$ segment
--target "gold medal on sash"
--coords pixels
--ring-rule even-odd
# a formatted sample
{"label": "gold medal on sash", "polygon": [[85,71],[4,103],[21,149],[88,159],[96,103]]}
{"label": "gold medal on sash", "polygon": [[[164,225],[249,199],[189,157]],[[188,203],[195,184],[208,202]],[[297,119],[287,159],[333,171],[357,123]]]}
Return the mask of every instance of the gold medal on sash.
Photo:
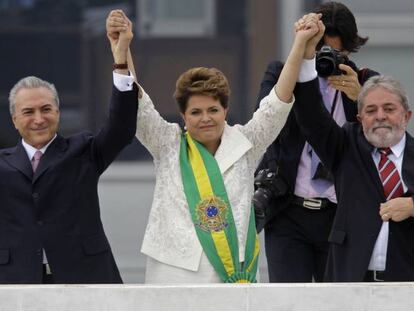
{"label": "gold medal on sash", "polygon": [[226,220],[227,208],[225,202],[216,196],[211,196],[201,201],[196,207],[197,217],[199,221],[197,224],[200,228],[202,230],[206,232],[218,232],[223,230],[228,224]]}

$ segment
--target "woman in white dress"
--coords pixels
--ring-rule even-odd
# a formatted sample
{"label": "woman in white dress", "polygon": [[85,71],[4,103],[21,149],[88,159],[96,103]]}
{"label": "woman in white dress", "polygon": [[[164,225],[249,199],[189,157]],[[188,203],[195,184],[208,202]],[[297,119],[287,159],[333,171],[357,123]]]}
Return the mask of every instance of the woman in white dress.
{"label": "woman in white dress", "polygon": [[[294,43],[278,82],[268,96],[263,99],[259,108],[247,124],[229,126],[226,121],[230,91],[227,79],[219,69],[201,67],[189,69],[178,78],[174,96],[185,124],[184,131],[178,124],[166,122],[159,113],[147,93],[140,86],[139,106],[136,136],[151,154],[154,160],[156,179],[153,201],[141,251],[148,256],[145,283],[178,283],[255,282],[259,247],[256,234],[251,201],[253,193],[254,171],[266,148],[274,141],[284,125],[293,103],[293,91],[308,41],[318,33],[318,16],[297,27]],[[127,18],[121,11],[111,11],[107,21],[108,38],[113,45]],[[132,72],[132,58],[128,63]]]}

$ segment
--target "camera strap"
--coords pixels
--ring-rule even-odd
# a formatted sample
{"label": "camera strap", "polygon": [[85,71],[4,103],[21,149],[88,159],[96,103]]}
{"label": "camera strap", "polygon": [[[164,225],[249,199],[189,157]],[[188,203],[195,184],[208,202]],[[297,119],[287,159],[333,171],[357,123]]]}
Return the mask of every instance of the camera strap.
{"label": "camera strap", "polygon": [[208,259],[222,280],[227,283],[255,283],[258,263],[259,244],[255,226],[254,211],[251,210],[247,233],[244,262],[239,262],[239,251],[237,231],[223,179],[217,162],[213,155],[201,144],[191,138],[188,132],[182,135],[180,147],[180,165],[183,185],[192,220],[200,243]]}
{"label": "camera strap", "polygon": [[330,113],[333,118],[333,116],[334,112],[336,108],[337,104],[339,91],[337,90],[336,89],[335,94],[331,105],[331,109]]}

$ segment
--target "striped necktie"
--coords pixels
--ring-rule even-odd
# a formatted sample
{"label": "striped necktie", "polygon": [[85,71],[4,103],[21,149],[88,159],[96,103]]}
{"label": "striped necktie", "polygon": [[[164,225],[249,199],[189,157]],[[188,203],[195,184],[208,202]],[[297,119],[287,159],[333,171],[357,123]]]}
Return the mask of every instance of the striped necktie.
{"label": "striped necktie", "polygon": [[387,156],[392,153],[391,148],[379,148],[378,150],[380,154],[380,160],[378,166],[378,171],[379,171],[384,190],[384,193],[387,201],[393,198],[399,197],[403,195],[403,188],[399,173],[395,165]]}

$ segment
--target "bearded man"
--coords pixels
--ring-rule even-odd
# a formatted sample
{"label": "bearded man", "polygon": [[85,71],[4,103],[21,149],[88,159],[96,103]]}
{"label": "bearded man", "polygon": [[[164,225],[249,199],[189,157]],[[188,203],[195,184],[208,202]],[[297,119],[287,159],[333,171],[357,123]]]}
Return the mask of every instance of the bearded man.
{"label": "bearded man", "polygon": [[407,95],[398,81],[388,76],[376,76],[369,79],[364,85],[358,97],[358,123],[347,123],[341,127],[337,125],[323,106],[320,93],[313,91],[318,82],[316,78],[310,81],[296,84],[304,91],[297,94],[306,94],[307,98],[295,100],[302,105],[295,105],[295,114],[304,134],[325,165],[333,172],[338,202],[338,207],[329,238],[330,245],[325,280],[337,282],[410,281],[414,281],[414,205],[413,201],[414,189],[414,138],[405,131],[412,114],[409,107]]}

